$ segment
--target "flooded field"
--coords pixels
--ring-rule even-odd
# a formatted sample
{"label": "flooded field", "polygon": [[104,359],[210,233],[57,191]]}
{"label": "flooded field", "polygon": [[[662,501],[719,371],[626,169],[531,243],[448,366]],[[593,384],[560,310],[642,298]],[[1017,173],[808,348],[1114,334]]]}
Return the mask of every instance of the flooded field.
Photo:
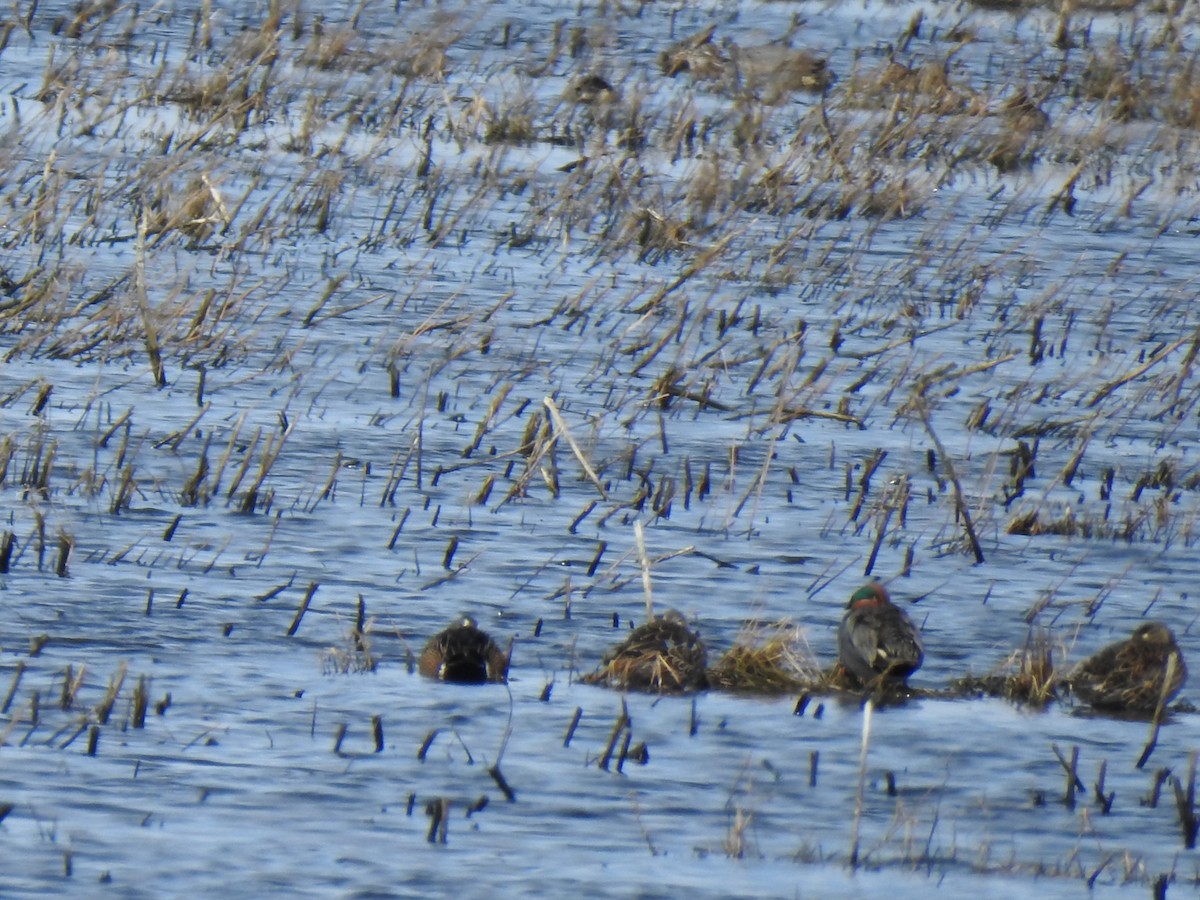
{"label": "flooded field", "polygon": [[[1059,674],[1149,618],[1167,623],[1196,672],[1199,479],[1200,114],[1195,10],[1146,3],[1056,8],[1017,3],[239,4],[218,3],[15,5],[2,30],[0,146],[0,491],[6,510],[0,552],[0,894],[11,895],[561,896],[582,886],[596,896],[1192,896],[1199,882],[1194,787],[1200,725],[1187,684],[1148,751],[1149,721],[1093,713],[1063,690],[1043,707],[976,695],[961,680],[1013,673],[1027,642],[1049,647]],[[580,682],[648,611],[680,610],[719,658],[754,622],[798,625],[813,666],[830,667],[847,598],[869,578],[880,578],[921,629],[926,654],[911,699],[865,712],[858,695],[819,689],[762,697],[717,690],[659,698]],[[413,664],[427,638],[466,611],[512,652],[508,685],[460,686],[422,679]]]}

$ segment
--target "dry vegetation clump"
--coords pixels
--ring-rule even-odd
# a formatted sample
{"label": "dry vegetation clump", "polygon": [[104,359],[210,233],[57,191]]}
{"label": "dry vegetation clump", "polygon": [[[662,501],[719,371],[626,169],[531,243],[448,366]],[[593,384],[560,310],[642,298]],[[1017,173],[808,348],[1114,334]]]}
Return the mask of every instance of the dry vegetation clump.
{"label": "dry vegetation clump", "polygon": [[371,636],[374,620],[367,617],[365,600],[359,595],[354,623],[344,634],[342,644],[322,649],[320,657],[324,674],[356,674],[376,671],[378,660],[372,652]]}
{"label": "dry vegetation clump", "polygon": [[763,694],[782,694],[798,691],[818,690],[826,686],[827,680],[810,648],[802,628],[787,621],[772,623],[750,622],[742,629],[731,648],[707,671],[710,687],[742,693]]}
{"label": "dry vegetation clump", "polygon": [[1001,103],[995,114],[1000,131],[993,138],[984,140],[973,152],[984,158],[1002,173],[1031,168],[1038,158],[1044,133],[1050,124],[1049,116],[1038,102],[1024,89],[1020,89]]}
{"label": "dry vegetation clump", "polygon": [[656,264],[691,247],[689,239],[689,225],[685,222],[676,220],[653,209],[645,208],[629,212],[625,227],[625,233],[640,249],[638,260]]}
{"label": "dry vegetation clump", "polygon": [[347,635],[343,644],[325,648],[319,653],[323,673],[327,675],[338,674],[361,674],[375,671],[379,660],[371,652],[369,636],[366,632],[360,634],[356,632]]}
{"label": "dry vegetation clump", "polygon": [[498,113],[487,115],[481,139],[488,144],[528,145],[538,140],[538,133],[531,114],[506,108]]}
{"label": "dry vegetation clump", "polygon": [[1154,93],[1136,72],[1132,63],[1118,47],[1110,47],[1099,50],[1091,55],[1079,81],[1079,90],[1084,98],[1099,101],[1107,106],[1113,118],[1120,122],[1150,118],[1154,110]]}
{"label": "dry vegetation clump", "polygon": [[1044,516],[1041,510],[1034,509],[1023,512],[1013,517],[1009,522],[1006,529],[1007,534],[1030,536],[1051,535],[1090,538],[1103,536],[1108,530],[1106,524],[1087,515],[1079,516],[1072,507],[1067,506],[1056,519]]}
{"label": "dry vegetation clump", "polygon": [[211,237],[218,226],[228,222],[228,213],[220,193],[213,183],[208,172],[191,176],[187,181],[182,192],[176,191],[170,178],[160,180],[146,204],[148,235],[162,235],[176,229],[192,241],[202,243]]}
{"label": "dry vegetation clump", "polygon": [[387,40],[375,35],[366,35],[351,25],[326,29],[322,15],[313,20],[308,42],[297,55],[297,63],[325,72],[367,72],[378,69],[411,79],[442,81],[450,74],[452,61],[447,51],[462,35],[454,31],[452,20],[447,20],[441,28],[410,34],[403,40]]}
{"label": "dry vegetation clump", "polygon": [[1165,121],[1180,128],[1200,129],[1200,81],[1196,76],[1196,63],[1194,57],[1188,64],[1166,74],[1166,90],[1162,102],[1161,114]]}
{"label": "dry vegetation clump", "polygon": [[954,84],[949,73],[950,57],[941,62],[930,62],[909,66],[891,58],[874,69],[853,74],[847,84],[844,97],[849,106],[900,110],[911,116],[931,115],[938,117],[964,113],[977,114],[983,110],[982,100],[975,91]]}
{"label": "dry vegetation clump", "polygon": [[1056,645],[1049,633],[1042,629],[1031,629],[1022,648],[1016,650],[990,674],[982,676],[969,676],[953,681],[952,690],[967,694],[993,696],[1028,705],[1043,706],[1058,698],[1058,681],[1054,664],[1054,653],[1056,648],[1061,656],[1066,651],[1060,644]]}

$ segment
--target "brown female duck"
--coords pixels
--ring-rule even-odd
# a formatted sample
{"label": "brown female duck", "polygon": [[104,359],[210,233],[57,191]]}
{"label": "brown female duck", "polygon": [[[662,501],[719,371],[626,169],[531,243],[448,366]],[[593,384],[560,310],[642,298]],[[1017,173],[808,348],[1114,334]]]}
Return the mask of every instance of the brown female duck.
{"label": "brown female duck", "polygon": [[428,641],[420,656],[418,670],[424,676],[454,683],[475,684],[506,681],[510,655],[501,650],[487,633],[480,629],[472,616],[464,615]]}
{"label": "brown female duck", "polygon": [[687,692],[704,689],[707,685],[706,678],[707,652],[704,642],[689,627],[685,618],[675,610],[668,611],[637,628],[623,641],[605,654],[601,668],[585,680],[591,683],[599,683],[622,689],[669,693]]}
{"label": "brown female duck", "polygon": [[1138,625],[1130,638],[1108,645],[1078,665],[1067,678],[1073,692],[1087,703],[1097,708],[1116,711],[1155,712],[1160,702],[1165,703],[1178,693],[1186,678],[1187,670],[1171,629],[1161,622],[1152,621]]}

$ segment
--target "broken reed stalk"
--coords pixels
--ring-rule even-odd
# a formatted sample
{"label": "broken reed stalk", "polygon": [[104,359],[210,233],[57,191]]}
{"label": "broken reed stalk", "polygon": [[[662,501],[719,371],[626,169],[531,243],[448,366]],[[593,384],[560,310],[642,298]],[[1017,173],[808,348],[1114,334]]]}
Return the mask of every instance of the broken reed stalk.
{"label": "broken reed stalk", "polygon": [[[505,797],[508,802],[515,802],[516,798],[515,792],[508,783],[501,772],[500,767],[507,745],[513,733],[514,700],[510,688],[508,694],[509,706],[506,726],[497,751],[494,764],[488,769],[488,773],[493,779]],[[511,637],[505,657],[504,675],[507,679],[508,668],[511,657],[513,645]]]}
{"label": "broken reed stalk", "polygon": [[1111,813],[1111,808],[1115,798],[1115,792],[1105,793],[1105,785],[1107,766],[1107,761],[1102,759],[1098,772],[1097,780],[1094,786],[1094,795],[1098,804],[1099,804],[1102,815],[1107,815]]}
{"label": "broken reed stalk", "polygon": [[242,460],[234,474],[233,479],[226,496],[227,503],[232,501],[233,497],[251,464],[262,436],[262,426],[256,428],[254,436],[248,447],[242,452]]}
{"label": "broken reed stalk", "polygon": [[876,536],[874,541],[864,569],[864,576],[869,577],[872,573],[880,549],[887,532],[887,528],[895,511],[894,507],[889,505],[885,510],[883,518],[879,523]]}
{"label": "broken reed stalk", "polygon": [[603,499],[608,500],[608,495],[598,476],[584,455],[581,449],[568,428],[557,407],[553,398],[548,396],[543,399],[543,403],[547,409],[559,434],[565,438],[588,478],[594,485]]}
{"label": "broken reed stalk", "polygon": [[157,330],[151,312],[147,292],[145,265],[146,241],[148,222],[148,209],[143,205],[139,218],[135,248],[134,294],[141,315],[147,353],[156,384],[160,389],[167,384],[161,354]]}
{"label": "broken reed stalk", "polygon": [[954,491],[956,513],[961,516],[965,532],[977,563],[981,564],[986,561],[976,534],[962,487],[957,475],[953,462],[933,429],[928,406],[922,396],[919,401],[922,420],[928,433],[943,464]]}
{"label": "broken reed stalk", "polygon": [[72,709],[76,697],[81,686],[87,670],[86,666],[81,666],[77,675],[73,671],[73,667],[69,664],[64,671],[64,680],[60,700],[60,708],[64,710]]}
{"label": "broken reed stalk", "polygon": [[1178,777],[1172,776],[1171,780],[1183,837],[1185,849],[1191,850],[1196,847],[1197,834],[1200,829],[1200,820],[1196,816],[1195,799],[1196,777],[1198,751],[1193,750],[1189,756],[1188,780],[1186,791]]}
{"label": "broken reed stalk", "polygon": [[732,230],[707,249],[674,280],[660,288],[653,296],[640,306],[631,311],[638,315],[644,315],[653,310],[670,294],[686,283],[705,268],[724,252],[737,236],[743,233],[743,230]]}
{"label": "broken reed stalk", "polygon": [[1117,379],[1107,384],[1096,392],[1086,405],[1090,408],[1096,406],[1119,388],[1138,378],[1148,370],[1168,357],[1176,350],[1187,342],[1200,340],[1200,328],[1192,333],[1180,338],[1164,348],[1143,364],[1136,367]]}
{"label": "broken reed stalk", "polygon": [[357,601],[355,624],[353,632],[353,637],[355,650],[361,653],[366,651],[365,639],[366,615],[365,599],[359,593]]}
{"label": "broken reed stalk", "polygon": [[426,736],[419,748],[417,756],[419,761],[424,762],[429,750],[441,729],[432,729]]}
{"label": "broken reed stalk", "polygon": [[7,714],[10,708],[13,699],[18,687],[26,666],[24,660],[18,660],[16,664],[13,679],[2,703],[0,703],[0,714]]}
{"label": "broken reed stalk", "polygon": [[59,553],[55,568],[56,574],[59,578],[64,578],[68,576],[68,563],[74,544],[74,538],[65,532],[60,531],[59,538]]}
{"label": "broken reed stalk", "polygon": [[[576,707],[574,714],[564,736],[563,743],[564,748],[569,747],[571,741],[582,717],[583,713],[582,707]],[[4,709],[7,710],[7,703]]]}
{"label": "broken reed stalk", "polygon": [[616,767],[617,774],[622,774],[624,763],[628,755],[632,736],[631,731],[626,730],[623,737],[621,747],[619,752]]}
{"label": "broken reed stalk", "polygon": [[622,733],[630,724],[630,720],[626,701],[622,698],[621,711],[615,723],[607,745],[599,763],[601,769],[608,770],[613,752]]}
{"label": "broken reed stalk", "polygon": [[857,521],[859,515],[869,492],[871,478],[878,467],[887,457],[887,451],[877,448],[868,459],[864,462],[862,474],[859,481],[860,488],[857,500],[850,516],[851,521]]}
{"label": "broken reed stalk", "polygon": [[1156,746],[1171,686],[1174,682],[1178,660],[1177,654],[1172,653],[1168,657],[1165,671],[1159,696],[1151,723],[1148,740],[1136,764],[1136,768],[1140,769],[1144,767]]}
{"label": "broken reed stalk", "polygon": [[634,528],[635,542],[645,599],[645,622],[648,624],[653,621],[653,596],[650,563],[645,545],[643,527],[640,519],[634,521]]}
{"label": "broken reed stalk", "polygon": [[[517,498],[525,496],[528,485],[535,473],[540,473],[546,478],[545,467],[541,466],[542,461],[548,457],[552,468],[557,468],[554,452],[562,432],[555,431],[549,418],[542,418],[539,413],[531,416],[519,451],[526,459],[525,470],[513,483],[506,495],[496,509]],[[550,484],[552,491],[557,492],[557,486]]]}
{"label": "broken reed stalk", "polygon": [[26,711],[23,709],[17,711],[3,728],[0,728],[0,748],[4,747],[8,742],[9,735],[26,719]]}
{"label": "broken reed stalk", "polygon": [[863,718],[859,768],[852,827],[850,858],[850,864],[852,871],[856,869],[859,861],[860,839],[860,828],[863,811],[868,758],[871,720],[874,703],[872,699],[868,697],[863,706]]}
{"label": "broken reed stalk", "polygon": [[255,512],[261,488],[270,470],[276,461],[294,427],[294,423],[288,421],[279,435],[272,433],[269,437],[260,457],[260,463],[257,475],[254,482],[246,492],[239,506],[240,512],[249,514]]}
{"label": "broken reed stalk", "polygon": [[448,839],[448,824],[450,805],[450,798],[438,797],[426,804],[426,813],[430,818],[430,825],[427,835],[427,842],[446,844]]}
{"label": "broken reed stalk", "polygon": [[294,618],[286,633],[289,638],[297,633],[303,617],[309,607],[311,600],[319,586],[319,582],[313,582],[309,586],[301,602]]}
{"label": "broken reed stalk", "polygon": [[501,791],[508,802],[515,802],[516,798],[515,792],[508,783],[501,772],[498,763],[488,768],[488,773]]}
{"label": "broken reed stalk", "polygon": [[146,712],[148,704],[148,680],[146,675],[140,676],[132,697],[132,727],[136,729],[144,728]]}
{"label": "broken reed stalk", "polygon": [[1064,804],[1070,809],[1074,809],[1076,791],[1086,792],[1086,787],[1078,776],[1079,747],[1077,745],[1072,747],[1071,759],[1068,761],[1056,744],[1052,744],[1052,749],[1056,757],[1066,772],[1067,780],[1064,796]]}

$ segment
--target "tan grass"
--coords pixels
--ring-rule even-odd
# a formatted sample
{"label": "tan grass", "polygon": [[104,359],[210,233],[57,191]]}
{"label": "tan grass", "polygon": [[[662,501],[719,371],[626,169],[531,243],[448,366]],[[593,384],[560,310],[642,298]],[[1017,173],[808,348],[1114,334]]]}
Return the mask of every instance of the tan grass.
{"label": "tan grass", "polygon": [[802,627],[785,620],[772,623],[748,622],[739,633],[733,646],[708,671],[709,682],[713,687],[737,692],[761,694],[784,694],[825,685],[825,678],[809,645]]}

